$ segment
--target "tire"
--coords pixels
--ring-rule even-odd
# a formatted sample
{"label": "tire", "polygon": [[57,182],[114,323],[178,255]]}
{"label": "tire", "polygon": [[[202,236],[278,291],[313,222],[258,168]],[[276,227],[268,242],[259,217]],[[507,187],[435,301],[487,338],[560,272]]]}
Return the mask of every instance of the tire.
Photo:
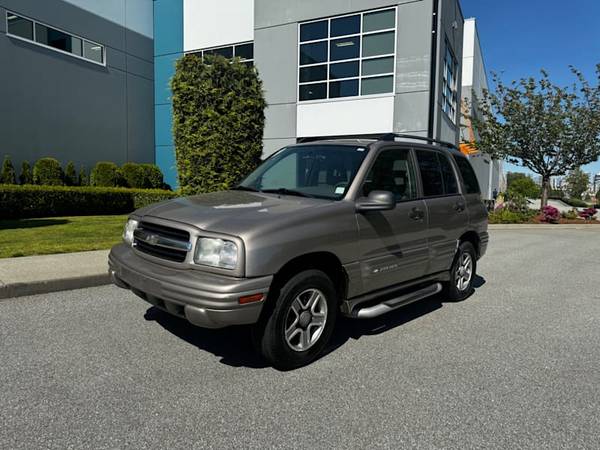
{"label": "tire", "polygon": [[317,270],[306,270],[292,277],[274,294],[279,296],[271,308],[253,329],[253,344],[270,365],[280,370],[289,370],[309,364],[322,353],[330,339],[334,329],[338,310],[337,294],[332,282],[326,274]]}
{"label": "tire", "polygon": [[[450,271],[450,281],[445,284],[445,296],[448,300],[455,301],[460,301],[465,299],[473,293],[473,286],[476,275],[477,263],[477,254],[473,244],[467,241],[464,241],[460,243]],[[470,267],[470,273],[468,273],[468,267]]]}

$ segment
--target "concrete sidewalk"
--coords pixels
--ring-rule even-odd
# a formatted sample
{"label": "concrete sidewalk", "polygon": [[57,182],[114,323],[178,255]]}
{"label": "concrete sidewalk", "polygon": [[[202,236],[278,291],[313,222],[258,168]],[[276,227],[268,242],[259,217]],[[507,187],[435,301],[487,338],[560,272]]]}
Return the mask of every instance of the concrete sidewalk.
{"label": "concrete sidewalk", "polygon": [[107,261],[109,250],[23,257],[0,259],[0,299],[90,287],[102,285],[110,283]]}

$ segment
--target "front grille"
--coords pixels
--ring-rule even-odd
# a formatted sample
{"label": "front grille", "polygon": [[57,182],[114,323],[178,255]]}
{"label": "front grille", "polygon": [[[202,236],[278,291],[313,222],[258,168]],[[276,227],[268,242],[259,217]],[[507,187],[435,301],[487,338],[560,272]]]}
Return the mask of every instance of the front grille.
{"label": "front grille", "polygon": [[150,255],[163,259],[176,262],[184,262],[190,247],[189,245],[190,237],[189,233],[183,230],[147,222],[141,222],[138,228],[134,233],[134,244],[137,250]]}

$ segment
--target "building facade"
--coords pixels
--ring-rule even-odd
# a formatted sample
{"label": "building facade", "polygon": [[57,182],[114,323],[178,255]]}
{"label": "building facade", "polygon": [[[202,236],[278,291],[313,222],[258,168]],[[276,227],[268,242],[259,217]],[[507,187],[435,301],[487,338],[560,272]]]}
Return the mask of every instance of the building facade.
{"label": "building facade", "polygon": [[52,156],[64,163],[71,161],[89,168],[101,159],[121,163],[128,161],[154,162],[153,91],[154,87],[152,0],[96,1],[92,0],[0,0],[0,96],[2,103],[0,110],[0,155],[10,155],[16,166],[26,159],[32,163],[41,157]]}
{"label": "building facade", "polygon": [[459,143],[459,131],[464,21],[458,0],[306,0],[295,2],[283,2],[279,0],[155,0],[156,160],[167,174],[167,181],[173,184],[175,178],[169,80],[173,76],[175,60],[184,53],[207,52],[240,57],[255,65],[263,82],[267,104],[263,157],[285,146],[302,140],[344,136],[367,137],[392,132],[420,135]]}
{"label": "building facade", "polygon": [[498,193],[506,190],[506,181],[504,173],[503,161],[492,159],[489,154],[476,151],[468,144],[476,140],[476,132],[466,116],[477,117],[478,112],[474,104],[474,96],[481,99],[485,90],[489,89],[487,75],[475,18],[470,18],[465,21],[463,47],[462,82],[462,110],[464,114],[461,120],[461,142],[468,143],[461,146],[461,150],[468,156],[477,175],[483,198],[489,200],[494,199],[494,192]]}

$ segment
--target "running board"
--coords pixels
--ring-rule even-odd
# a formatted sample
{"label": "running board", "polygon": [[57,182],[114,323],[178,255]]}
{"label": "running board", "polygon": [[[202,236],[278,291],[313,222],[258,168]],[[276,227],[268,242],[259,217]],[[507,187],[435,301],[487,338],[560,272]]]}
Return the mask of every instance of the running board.
{"label": "running board", "polygon": [[399,297],[388,300],[370,307],[357,308],[352,315],[353,317],[361,319],[367,319],[377,317],[409,304],[434,295],[442,291],[442,283],[436,283],[419,290],[408,293]]}

